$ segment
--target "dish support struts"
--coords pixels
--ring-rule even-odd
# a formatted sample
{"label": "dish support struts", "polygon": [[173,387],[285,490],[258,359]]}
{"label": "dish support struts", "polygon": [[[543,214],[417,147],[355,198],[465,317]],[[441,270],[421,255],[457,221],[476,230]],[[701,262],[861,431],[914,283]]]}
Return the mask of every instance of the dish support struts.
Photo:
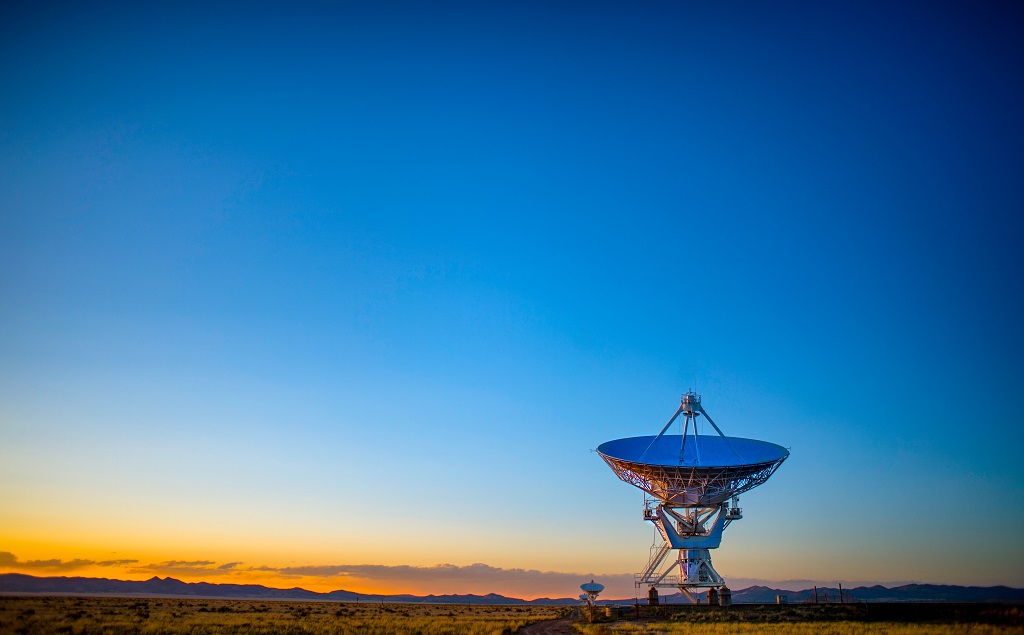
{"label": "dish support struts", "polygon": [[[724,529],[732,522],[742,518],[742,512],[738,505],[738,498],[733,497],[731,505],[723,504],[716,507],[670,507],[660,503],[653,511],[649,506],[644,508],[644,519],[654,523],[663,541],[658,547],[652,547],[652,554],[643,571],[635,576],[635,586],[676,587],[693,600],[692,590],[699,588],[719,588],[725,586],[725,581],[712,565],[710,551],[720,546]],[[674,551],[675,559],[669,559]]]}

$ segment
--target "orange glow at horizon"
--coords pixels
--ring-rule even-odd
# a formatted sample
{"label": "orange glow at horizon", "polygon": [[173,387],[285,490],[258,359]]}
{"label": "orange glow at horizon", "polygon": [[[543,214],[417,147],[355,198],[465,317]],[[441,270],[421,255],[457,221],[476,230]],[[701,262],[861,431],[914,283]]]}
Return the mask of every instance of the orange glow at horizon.
{"label": "orange glow at horizon", "polygon": [[67,570],[53,568],[47,569],[34,567],[0,566],[0,573],[17,573],[41,577],[74,577],[105,578],[141,582],[157,577],[164,579],[171,578],[187,583],[196,583],[254,585],[283,589],[298,588],[321,593],[343,590],[358,594],[379,595],[442,593],[400,585],[393,586],[383,585],[370,581],[347,578],[320,578],[308,576],[293,577],[260,572],[241,572],[230,575],[205,575],[147,572],[143,573],[129,569],[115,569],[108,567],[88,566]]}
{"label": "orange glow at horizon", "polygon": [[320,593],[345,591],[360,595],[456,595],[467,594],[484,595],[490,593],[528,600],[544,597],[573,597],[575,584],[541,579],[501,579],[497,577],[478,577],[446,578],[442,575],[431,576],[432,569],[443,570],[454,565],[421,566],[399,565],[360,565],[356,567],[391,569],[409,567],[416,573],[410,578],[390,572],[384,575],[396,579],[378,579],[345,573],[322,576],[280,572],[292,568],[302,568],[293,562],[283,565],[271,563],[252,564],[222,560],[193,560],[167,557],[163,554],[138,555],[100,550],[68,550],[44,549],[24,541],[5,541],[0,549],[0,573],[18,573],[41,577],[80,577],[113,579],[140,582],[157,577],[163,579],[171,578],[187,583],[257,585],[279,589],[299,588]]}
{"label": "orange glow at horizon", "polygon": [[362,579],[348,578],[286,577],[277,575],[245,572],[227,576],[217,576],[147,573],[142,574],[128,571],[112,571],[108,568],[94,567],[85,567],[71,571],[42,570],[34,568],[0,566],[0,573],[17,573],[41,577],[77,577],[102,578],[141,582],[157,577],[164,579],[171,578],[187,583],[257,585],[277,589],[297,588],[319,593],[329,593],[335,591],[345,591],[360,595],[412,595],[416,596],[437,595],[483,595],[491,593],[526,600],[531,600],[543,597],[569,597],[574,589],[564,587],[549,589],[538,587],[532,594],[525,594],[513,589],[501,589],[499,584],[477,588],[468,588],[462,584],[446,588],[429,588],[424,583],[388,585]]}

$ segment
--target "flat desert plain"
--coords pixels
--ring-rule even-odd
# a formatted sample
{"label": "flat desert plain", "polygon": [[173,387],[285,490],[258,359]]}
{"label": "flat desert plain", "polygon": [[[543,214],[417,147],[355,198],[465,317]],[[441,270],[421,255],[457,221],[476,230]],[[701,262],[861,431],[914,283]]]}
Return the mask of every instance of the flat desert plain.
{"label": "flat desert plain", "polygon": [[21,635],[61,633],[80,635],[268,634],[467,635],[609,635],[621,634],[756,635],[948,635],[966,633],[973,635],[1024,635],[1024,608],[1018,605],[896,604],[822,605],[738,605],[727,609],[704,606],[676,606],[653,610],[643,606],[639,621],[631,607],[609,618],[601,606],[592,624],[571,607],[555,606],[356,603],[181,598],[68,596],[0,596],[0,633]]}

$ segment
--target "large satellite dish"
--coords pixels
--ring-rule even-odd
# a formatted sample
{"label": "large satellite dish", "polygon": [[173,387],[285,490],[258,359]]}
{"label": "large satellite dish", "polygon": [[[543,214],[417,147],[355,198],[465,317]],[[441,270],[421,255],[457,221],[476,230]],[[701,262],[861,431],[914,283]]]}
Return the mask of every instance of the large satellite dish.
{"label": "large satellite dish", "polygon": [[[725,582],[712,566],[709,549],[719,548],[724,527],[743,516],[738,504],[738,495],[764,483],[790,454],[786,448],[764,441],[725,436],[702,407],[699,395],[689,392],[681,396],[679,408],[657,435],[623,438],[602,443],[596,450],[620,479],[642,490],[654,500],[645,502],[644,519],[655,524],[663,540],[661,547],[653,553],[644,571],[634,577],[636,585],[676,587],[693,599],[692,590],[699,588],[717,589],[725,586]],[[712,426],[717,435],[702,435],[697,432],[697,419],[701,415]],[[682,418],[681,434],[665,434],[681,414]],[[668,554],[677,550],[677,558],[663,570]]]}

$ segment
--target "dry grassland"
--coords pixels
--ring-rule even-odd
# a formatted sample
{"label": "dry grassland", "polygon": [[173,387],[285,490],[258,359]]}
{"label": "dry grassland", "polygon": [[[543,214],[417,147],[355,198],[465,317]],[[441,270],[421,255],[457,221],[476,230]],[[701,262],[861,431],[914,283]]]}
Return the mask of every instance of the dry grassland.
{"label": "dry grassland", "polygon": [[581,635],[752,635],[989,635],[1019,635],[1024,633],[1024,627],[986,624],[903,624],[888,622],[806,622],[802,623],[705,623],[701,624],[687,623],[603,624],[578,624],[574,626]]}
{"label": "dry grassland", "polygon": [[563,607],[396,604],[154,598],[126,598],[40,596],[36,597],[0,597],[0,633],[21,635],[50,634],[99,635],[129,635],[226,634],[235,635],[306,634],[325,635],[348,634],[385,635],[411,634],[426,635],[497,635],[513,633],[524,625],[555,617],[564,612]]}
{"label": "dry grassland", "polygon": [[805,604],[789,605],[735,605],[729,608],[702,606],[680,606],[648,610],[640,622],[622,620],[612,623],[606,619],[594,624],[575,624],[576,631],[582,635],[804,635],[1024,635],[1024,607],[1018,605],[994,604],[920,603],[864,604],[824,605]]}
{"label": "dry grassland", "polygon": [[[365,634],[370,635],[498,635],[515,633],[522,627],[565,615],[567,607],[468,605],[391,604],[159,598],[123,598],[48,596],[0,597],[0,634],[149,635]],[[738,607],[734,610],[680,610],[671,615],[647,616],[639,623],[624,620],[594,624],[559,622],[539,624],[528,631],[590,635],[949,635],[1024,635],[1024,613],[1020,607],[916,607],[906,619],[868,621],[857,607]]]}

